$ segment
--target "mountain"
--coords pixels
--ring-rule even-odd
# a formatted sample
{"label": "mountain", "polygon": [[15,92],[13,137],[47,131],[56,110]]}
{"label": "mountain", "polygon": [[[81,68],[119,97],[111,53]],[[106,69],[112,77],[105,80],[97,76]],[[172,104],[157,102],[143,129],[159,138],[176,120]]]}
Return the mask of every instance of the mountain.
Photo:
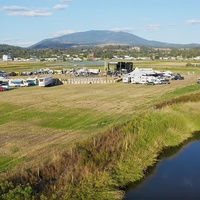
{"label": "mountain", "polygon": [[78,32],[57,37],[43,40],[31,46],[30,48],[65,48],[73,46],[82,45],[90,45],[111,44],[123,44],[135,46],[142,46],[161,47],[169,48],[172,47],[180,48],[187,47],[193,47],[200,46],[200,44],[177,44],[167,43],[156,41],[147,40],[130,33],[124,32],[119,32],[103,30],[92,30],[90,31],[82,32]]}

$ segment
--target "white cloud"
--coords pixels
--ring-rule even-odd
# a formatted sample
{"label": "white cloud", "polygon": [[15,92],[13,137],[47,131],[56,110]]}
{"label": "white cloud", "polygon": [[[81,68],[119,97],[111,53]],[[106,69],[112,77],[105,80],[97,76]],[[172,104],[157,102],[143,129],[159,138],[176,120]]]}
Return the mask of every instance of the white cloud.
{"label": "white cloud", "polygon": [[151,31],[158,30],[162,27],[159,25],[148,25],[146,29]]}
{"label": "white cloud", "polygon": [[139,30],[136,28],[132,28],[126,27],[128,28],[113,28],[109,30],[114,31],[122,31],[129,32],[133,32]]}
{"label": "white cloud", "polygon": [[29,10],[25,7],[17,6],[5,6],[1,7],[1,10],[14,11],[22,11]]}
{"label": "white cloud", "polygon": [[68,30],[62,30],[60,31],[59,31],[55,33],[53,33],[53,37],[58,37],[64,35],[74,33],[78,31]]}
{"label": "white cloud", "polygon": [[37,42],[18,42],[14,44],[17,46],[24,47],[28,47],[36,43]]}
{"label": "white cloud", "polygon": [[189,24],[200,24],[200,20],[197,20],[193,19],[191,20],[187,20],[186,23]]}
{"label": "white cloud", "polygon": [[13,45],[15,46],[26,47],[30,46],[34,44],[34,42],[21,42],[20,39],[14,38],[4,38],[2,41],[2,43]]}
{"label": "white cloud", "polygon": [[15,42],[19,40],[20,39],[14,38],[5,38],[4,37],[3,42],[9,43],[7,42]]}
{"label": "white cloud", "polygon": [[54,6],[53,9],[58,10],[63,10],[69,7],[67,6],[69,5],[60,4],[58,4]]}
{"label": "white cloud", "polygon": [[11,16],[24,16],[33,17],[37,17],[44,16],[42,17],[47,16],[51,16],[52,14],[52,13],[42,9],[37,9],[39,10],[33,10],[23,11],[19,11],[9,12],[8,15]]}
{"label": "white cloud", "polygon": [[25,7],[15,6],[15,5],[13,6],[7,6],[1,7],[1,11],[2,10],[8,11],[8,15],[11,16],[26,16],[30,17],[51,16],[52,14],[53,13],[49,12],[47,8],[31,9],[29,9]]}

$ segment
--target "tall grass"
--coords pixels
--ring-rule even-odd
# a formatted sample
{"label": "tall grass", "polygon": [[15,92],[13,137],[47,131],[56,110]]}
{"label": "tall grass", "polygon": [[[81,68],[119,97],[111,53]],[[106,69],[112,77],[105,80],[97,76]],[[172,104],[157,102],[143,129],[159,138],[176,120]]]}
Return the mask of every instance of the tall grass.
{"label": "tall grass", "polygon": [[[180,99],[179,103],[167,105],[161,109],[157,109],[134,115],[130,121],[123,124],[124,125],[114,127],[102,134],[94,137],[88,141],[81,142],[69,151],[62,154],[53,162],[40,166],[36,169],[26,169],[7,178],[17,185],[19,184],[26,185],[28,182],[32,187],[38,199],[121,199],[123,195],[122,189],[127,186],[130,182],[135,182],[145,176],[146,169],[156,163],[159,154],[166,148],[178,145],[192,136],[193,133],[200,130],[199,116],[200,106],[200,102],[196,101],[192,102],[188,101],[183,103]],[[197,93],[197,98],[199,98]]]}
{"label": "tall grass", "polygon": [[200,92],[199,94],[200,88],[200,84],[193,84],[188,86],[187,86],[175,89],[175,90],[168,92],[167,92],[160,97],[161,98],[155,99],[154,100],[153,99],[155,108],[164,107],[166,105],[168,105],[173,104],[177,102],[178,103],[183,103],[189,101],[199,101]]}
{"label": "tall grass", "polygon": [[200,101],[200,93],[192,93],[194,94],[187,95],[183,95],[180,97],[173,98],[169,100],[164,101],[155,105],[154,107],[157,109],[159,109],[168,105],[178,104],[183,103],[192,102],[196,102]]}

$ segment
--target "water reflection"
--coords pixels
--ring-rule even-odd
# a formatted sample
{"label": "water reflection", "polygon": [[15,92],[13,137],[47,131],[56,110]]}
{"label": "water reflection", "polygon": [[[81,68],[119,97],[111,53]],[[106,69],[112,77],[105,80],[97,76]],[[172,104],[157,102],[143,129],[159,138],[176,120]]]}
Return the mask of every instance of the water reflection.
{"label": "water reflection", "polygon": [[127,190],[125,198],[127,200],[134,200],[143,199],[154,200],[152,199],[168,200],[172,199],[177,200],[193,200],[200,199],[200,163],[200,132],[194,137],[178,147],[168,149],[161,155],[160,160],[154,167],[149,169],[149,174],[145,180],[139,182],[132,185]]}

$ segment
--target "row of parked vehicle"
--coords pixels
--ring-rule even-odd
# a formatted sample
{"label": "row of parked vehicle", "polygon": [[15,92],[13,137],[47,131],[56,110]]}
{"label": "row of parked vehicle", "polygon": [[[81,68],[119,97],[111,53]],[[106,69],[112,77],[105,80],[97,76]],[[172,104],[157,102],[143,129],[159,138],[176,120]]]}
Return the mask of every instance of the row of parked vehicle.
{"label": "row of parked vehicle", "polygon": [[170,84],[170,80],[166,78],[158,78],[152,81],[148,81],[148,79],[145,84],[148,85],[155,85],[166,84]]}
{"label": "row of parked vehicle", "polygon": [[34,77],[36,78],[19,79],[12,79],[0,78],[0,91],[9,90],[14,87],[26,87],[33,86],[37,85],[45,87],[46,86],[51,86],[55,84],[55,83],[58,84],[55,79],[51,76],[46,76],[42,77],[38,77],[40,78]]}
{"label": "row of parked vehicle", "polygon": [[[152,85],[163,84],[170,84],[170,80],[184,80],[184,76],[182,76],[182,75],[178,73],[178,74],[175,75],[170,77],[170,78],[171,79],[162,77],[156,78],[152,81],[148,81],[147,79],[147,82],[144,84],[148,85]],[[200,84],[200,79],[199,82]]]}

